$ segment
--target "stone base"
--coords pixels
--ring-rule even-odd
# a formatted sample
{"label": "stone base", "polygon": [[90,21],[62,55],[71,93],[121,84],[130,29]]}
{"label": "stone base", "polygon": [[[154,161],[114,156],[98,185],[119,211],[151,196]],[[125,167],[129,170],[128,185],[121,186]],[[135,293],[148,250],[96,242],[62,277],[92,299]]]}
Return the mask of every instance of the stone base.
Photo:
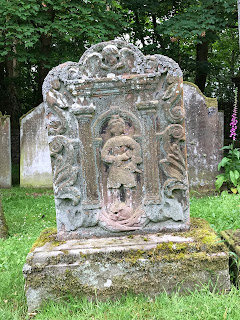
{"label": "stone base", "polygon": [[116,298],[127,292],[140,293],[153,296],[163,291],[170,293],[176,290],[185,291],[198,289],[203,285],[207,284],[221,291],[230,290],[230,284],[228,262],[228,253],[226,248],[209,226],[207,222],[201,219],[192,219],[190,231],[179,233],[138,235],[109,238],[102,238],[78,240],[57,241],[53,230],[46,229],[37,240],[27,258],[23,271],[25,278],[25,287],[29,312],[36,310],[41,304],[43,300],[57,298],[69,294],[86,297],[92,299],[104,300],[110,298]]}

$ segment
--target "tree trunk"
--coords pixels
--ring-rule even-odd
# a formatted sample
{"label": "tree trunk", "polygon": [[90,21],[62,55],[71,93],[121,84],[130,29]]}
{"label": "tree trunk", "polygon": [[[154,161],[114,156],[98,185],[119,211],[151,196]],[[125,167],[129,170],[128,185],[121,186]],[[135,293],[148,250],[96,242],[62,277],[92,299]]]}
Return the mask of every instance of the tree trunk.
{"label": "tree trunk", "polygon": [[[50,70],[50,68],[48,68],[44,65],[49,64],[47,63],[51,50],[52,38],[51,34],[41,34],[40,39],[40,49],[42,57],[42,58],[38,65],[38,86],[36,100],[37,105],[38,105],[43,101],[42,92],[42,85],[45,78]],[[53,21],[54,23],[55,13],[52,7],[49,7],[48,11],[46,12],[50,15],[50,19],[52,23]]]}
{"label": "tree trunk", "polygon": [[42,34],[40,38],[41,48],[41,53],[43,57],[43,59],[39,62],[38,67],[38,87],[36,101],[37,105],[38,105],[43,102],[42,92],[42,88],[43,82],[45,78],[50,70],[50,69],[45,67],[45,65],[47,62],[47,57],[50,52],[51,48],[52,37],[48,35]]}
{"label": "tree trunk", "polygon": [[201,43],[197,44],[196,51],[196,74],[195,83],[203,93],[205,89],[206,80],[208,72],[208,41],[204,41]]}
{"label": "tree trunk", "polygon": [[3,110],[5,113],[11,116],[11,122],[19,123],[18,122],[18,120],[21,114],[21,106],[18,98],[17,87],[16,81],[18,76],[17,67],[17,63],[16,59],[11,57],[12,56],[7,56],[4,64],[4,68],[2,71],[4,75],[4,78],[2,79],[3,95],[4,106],[2,107],[6,110]]}
{"label": "tree trunk", "polygon": [[153,36],[154,34],[153,38],[153,42],[157,44],[158,42],[163,50],[164,49],[163,42],[163,40],[159,33],[158,33],[156,29],[157,29],[157,19],[155,14],[152,14],[153,29],[154,31]]}
{"label": "tree trunk", "polygon": [[137,31],[136,29],[135,34],[136,38],[138,38],[141,42],[144,49],[145,46],[143,32],[143,27],[141,23],[140,24],[139,16],[138,12],[135,12],[135,20],[137,28]]}

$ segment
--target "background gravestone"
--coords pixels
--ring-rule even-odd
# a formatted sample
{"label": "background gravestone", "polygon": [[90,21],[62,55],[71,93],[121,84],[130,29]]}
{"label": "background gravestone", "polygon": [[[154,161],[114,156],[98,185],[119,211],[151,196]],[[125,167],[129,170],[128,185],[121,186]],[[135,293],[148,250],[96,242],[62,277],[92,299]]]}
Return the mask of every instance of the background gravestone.
{"label": "background gravestone", "polygon": [[10,188],[12,184],[12,178],[11,159],[11,145],[10,124],[10,116],[3,116],[1,112],[0,113],[0,188]]}
{"label": "background gravestone", "polygon": [[49,144],[52,161],[58,232],[59,237],[74,237],[108,236],[112,234],[157,232],[164,230],[181,230],[189,228],[189,207],[184,120],[184,113],[182,95],[182,72],[174,61],[161,55],[145,56],[135,47],[122,41],[115,40],[110,42],[98,44],[86,51],[78,63],[67,62],[53,69],[46,78],[43,87],[48,122]]}
{"label": "background gravestone", "polygon": [[47,187],[52,188],[52,172],[50,160],[50,156],[47,139],[47,133],[44,114],[45,112],[44,105],[43,103],[37,107],[26,115],[21,118],[20,137],[20,185],[23,187]]}
{"label": "background gravestone", "polygon": [[206,192],[210,190],[215,190],[215,186],[216,176],[219,174],[218,169],[218,165],[223,156],[222,150],[220,150],[224,145],[224,123],[223,112],[218,112],[218,108],[217,99],[205,97],[196,85],[188,82],[184,82],[184,87],[183,91],[184,103],[186,114],[186,132],[188,173],[189,176],[190,190],[195,190],[201,192]]}

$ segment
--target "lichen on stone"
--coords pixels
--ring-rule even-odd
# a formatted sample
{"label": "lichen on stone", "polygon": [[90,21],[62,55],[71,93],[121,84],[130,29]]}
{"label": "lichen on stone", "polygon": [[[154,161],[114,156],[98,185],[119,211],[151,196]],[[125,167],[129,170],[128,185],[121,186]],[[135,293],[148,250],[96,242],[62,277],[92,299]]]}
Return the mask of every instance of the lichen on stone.
{"label": "lichen on stone", "polygon": [[48,228],[43,230],[40,234],[40,235],[34,243],[30,251],[31,252],[33,252],[36,248],[44,246],[47,242],[50,242],[53,247],[66,242],[62,241],[57,241],[57,229],[53,227],[52,228]]}

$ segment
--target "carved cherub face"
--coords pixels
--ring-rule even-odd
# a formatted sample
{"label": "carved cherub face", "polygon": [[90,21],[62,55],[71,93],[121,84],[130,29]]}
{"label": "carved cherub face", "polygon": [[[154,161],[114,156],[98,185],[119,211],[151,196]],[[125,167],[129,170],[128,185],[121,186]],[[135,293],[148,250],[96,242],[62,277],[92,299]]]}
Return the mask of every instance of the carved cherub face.
{"label": "carved cherub face", "polygon": [[119,53],[117,47],[113,45],[108,45],[103,49],[102,53],[103,59],[103,63],[108,66],[111,67],[117,64],[119,60]]}

